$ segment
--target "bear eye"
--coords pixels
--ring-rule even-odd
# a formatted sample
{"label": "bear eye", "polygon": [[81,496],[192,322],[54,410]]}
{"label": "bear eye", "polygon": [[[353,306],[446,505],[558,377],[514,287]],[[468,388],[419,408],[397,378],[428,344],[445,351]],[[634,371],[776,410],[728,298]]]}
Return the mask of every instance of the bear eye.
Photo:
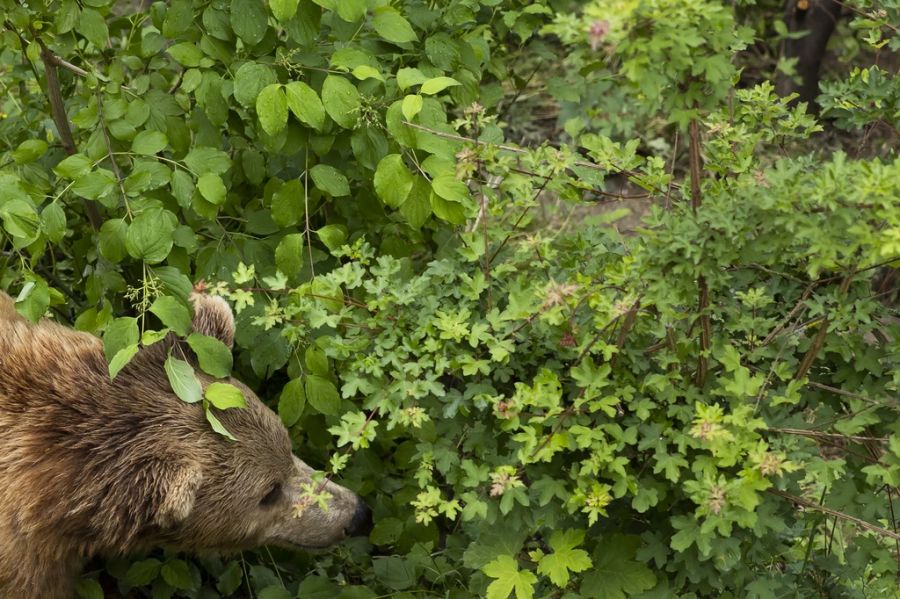
{"label": "bear eye", "polygon": [[275,483],[267,493],[260,501],[260,505],[266,507],[272,506],[280,499],[282,492],[282,483]]}

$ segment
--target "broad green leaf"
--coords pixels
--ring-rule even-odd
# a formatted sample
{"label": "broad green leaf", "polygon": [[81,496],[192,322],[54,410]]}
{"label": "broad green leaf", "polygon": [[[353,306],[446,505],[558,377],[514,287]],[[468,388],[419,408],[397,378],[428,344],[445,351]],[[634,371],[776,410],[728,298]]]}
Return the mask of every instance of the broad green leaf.
{"label": "broad green leaf", "polygon": [[180,336],[185,336],[189,334],[191,326],[191,314],[189,310],[181,301],[174,297],[164,295],[158,297],[150,307],[149,311],[158,317],[164,326],[172,330]]}
{"label": "broad green leaf", "polygon": [[596,599],[624,599],[650,589],[656,584],[656,576],[645,564],[634,559],[635,550],[639,540],[635,537],[627,537],[616,534],[604,540],[594,551],[594,565],[584,577],[580,589],[582,595]]}
{"label": "broad green leaf", "polygon": [[413,186],[414,179],[412,174],[406,166],[401,155],[397,154],[390,154],[381,160],[377,167],[374,177],[374,187],[380,199],[391,208],[399,208],[407,199]]}
{"label": "broad green leaf", "polygon": [[213,382],[205,389],[205,397],[212,405],[218,409],[223,410],[246,407],[246,400],[242,391],[238,387],[227,383]]}
{"label": "broad green leaf", "polygon": [[219,339],[197,333],[191,333],[187,338],[187,342],[197,356],[201,369],[205,372],[218,378],[223,378],[230,375],[233,367],[233,355],[230,349]]}
{"label": "broad green leaf", "polygon": [[136,343],[128,346],[117,352],[109,364],[109,373],[110,379],[114,379],[117,375],[131,360],[139,351],[139,347]]}
{"label": "broad green leaf", "polygon": [[231,0],[230,20],[234,31],[247,46],[254,46],[262,40],[268,26],[268,15],[263,0]]}
{"label": "broad green leaf", "polygon": [[231,165],[231,161],[227,154],[221,150],[210,147],[193,147],[184,159],[185,163],[192,172],[196,175],[200,175],[207,172],[215,173],[221,175],[228,171]]}
{"label": "broad green leaf", "polygon": [[405,67],[398,70],[396,77],[400,90],[405,90],[416,85],[420,85],[429,79],[423,74],[420,70],[416,68]]}
{"label": "broad green leaf", "polygon": [[103,337],[104,353],[108,363],[116,356],[116,354],[120,351],[131,345],[137,345],[140,333],[137,323],[137,319],[132,317],[124,317],[113,320],[107,328]]}
{"label": "broad green leaf", "polygon": [[173,356],[169,355],[164,364],[164,368],[173,391],[181,400],[187,403],[196,403],[201,401],[203,397],[202,386],[193,369],[189,363]]}
{"label": "broad green leaf", "polygon": [[395,9],[391,7],[384,7],[376,10],[375,15],[372,21],[372,25],[376,32],[384,39],[390,42],[397,43],[403,43],[416,41],[418,37],[407,20]]}
{"label": "broad green leaf", "polygon": [[290,110],[298,120],[318,130],[323,128],[325,121],[325,108],[316,92],[304,82],[295,81],[287,84],[285,88],[287,103]]}
{"label": "broad green leaf", "polygon": [[41,228],[47,239],[53,243],[59,243],[65,235],[67,222],[65,211],[58,203],[54,202],[47,205],[41,213]]}
{"label": "broad green leaf", "polygon": [[220,176],[214,173],[208,172],[200,176],[197,181],[197,188],[205,199],[211,203],[217,205],[222,205],[225,201],[227,191],[223,181]]}
{"label": "broad green leaf", "polygon": [[296,14],[298,5],[298,0],[269,0],[269,3],[273,16],[280,21],[286,21],[292,18]]}
{"label": "broad green leaf", "polygon": [[341,76],[329,74],[324,81],[322,91],[322,102],[326,111],[331,118],[342,127],[346,129],[352,129],[357,125],[360,102],[359,92],[349,80]]}
{"label": "broad green leaf", "polygon": [[234,98],[242,105],[246,107],[254,106],[261,91],[268,86],[277,83],[277,78],[270,66],[254,62],[245,62],[236,72],[234,78]]}
{"label": "broad green leaf", "polygon": [[336,0],[335,10],[340,17],[347,22],[354,23],[358,21],[365,15],[366,9],[366,0]]}
{"label": "broad green leaf", "polygon": [[316,231],[317,235],[325,246],[332,251],[337,250],[346,240],[348,236],[347,226],[331,224],[321,228]]}
{"label": "broad green leaf", "polygon": [[74,589],[76,596],[80,599],[104,599],[104,592],[102,587],[96,579],[90,578],[81,578],[75,582]]}
{"label": "broad green leaf", "polygon": [[452,78],[444,76],[441,76],[429,79],[423,83],[420,89],[420,93],[427,95],[433,95],[439,93],[448,87],[461,85],[458,81]]}
{"label": "broad green leaf", "polygon": [[297,179],[292,179],[280,187],[272,196],[271,216],[275,223],[284,227],[291,226],[299,222],[305,213],[305,190],[302,183]]}
{"label": "broad green leaf", "polygon": [[92,169],[92,161],[82,154],[73,154],[59,162],[53,169],[56,174],[61,177],[67,179],[75,179],[82,175],[86,174]]}
{"label": "broad green leaf", "polygon": [[404,117],[407,121],[412,121],[417,114],[422,110],[423,104],[423,99],[421,95],[415,94],[404,96],[401,106],[401,110]]}
{"label": "broad green leaf", "polygon": [[316,187],[334,197],[346,196],[350,194],[349,184],[346,177],[334,167],[328,165],[318,164],[310,169],[310,174]]}
{"label": "broad green leaf", "polygon": [[131,256],[150,264],[162,262],[168,255],[173,245],[172,233],[174,229],[170,220],[164,217],[164,211],[156,209],[144,211],[135,218],[128,227],[125,241],[126,249]]}
{"label": "broad green leaf", "polygon": [[446,200],[463,204],[467,202],[469,198],[469,191],[465,183],[459,180],[454,175],[441,175],[434,178],[432,182],[432,187],[435,193],[440,197]]}
{"label": "broad green leaf", "polygon": [[400,212],[406,220],[413,228],[418,229],[422,227],[428,220],[432,213],[432,207],[430,199],[432,194],[430,185],[424,177],[416,176],[410,192],[407,198],[399,208]]}
{"label": "broad green leaf", "polygon": [[31,139],[22,142],[12,154],[14,161],[18,164],[25,164],[33,162],[45,154],[48,148],[48,144],[44,141],[39,139]]}
{"label": "broad green leaf", "polygon": [[187,563],[181,560],[176,559],[167,561],[161,568],[161,576],[166,583],[177,589],[186,590],[194,589],[194,581],[190,567]]}
{"label": "broad green leaf", "polygon": [[304,267],[304,261],[308,264],[307,251],[305,238],[303,234],[295,233],[284,236],[276,248],[275,257],[276,268],[286,276],[292,279],[296,279],[300,274]]}
{"label": "broad green leaf", "polygon": [[293,379],[286,384],[279,399],[278,408],[279,416],[286,427],[290,427],[297,423],[302,413],[306,403],[306,396],[302,380],[298,379]]}
{"label": "broad green leaf", "polygon": [[116,177],[111,171],[101,168],[94,171],[78,176],[75,180],[72,186],[72,192],[81,197],[93,200],[100,200],[111,194],[116,188]]}
{"label": "broad green leaf", "polygon": [[275,135],[282,131],[287,124],[288,112],[287,98],[281,84],[271,84],[263,88],[256,100],[256,108],[260,123],[264,131],[270,135]]}
{"label": "broad green leaf", "polygon": [[318,375],[307,375],[305,385],[306,397],[310,405],[319,412],[326,415],[337,415],[340,411],[340,405],[341,401],[337,389],[331,381]]}
{"label": "broad green leaf", "polygon": [[112,219],[104,222],[98,234],[99,248],[100,254],[106,259],[114,263],[119,262],[128,255],[125,242],[128,226],[125,219]]}
{"label": "broad green leaf", "polygon": [[196,67],[201,66],[201,61],[205,56],[201,49],[191,42],[181,42],[171,46],[166,50],[172,58],[178,63],[185,67]]}
{"label": "broad green leaf", "polygon": [[109,32],[108,27],[104,18],[99,12],[91,8],[83,8],[80,17],[77,32],[93,44],[97,48],[101,50],[106,49],[109,39]]}
{"label": "broad green leaf", "polygon": [[143,586],[152,583],[158,576],[160,572],[162,564],[159,560],[153,558],[133,562],[126,572],[125,580],[130,584],[134,586]]}

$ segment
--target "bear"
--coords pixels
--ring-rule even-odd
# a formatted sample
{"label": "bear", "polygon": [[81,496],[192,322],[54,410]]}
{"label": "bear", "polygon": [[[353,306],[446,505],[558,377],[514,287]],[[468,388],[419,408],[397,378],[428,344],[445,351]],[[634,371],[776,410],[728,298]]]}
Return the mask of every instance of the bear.
{"label": "bear", "polygon": [[[246,386],[234,379],[226,380],[243,391],[247,407],[216,412],[235,442],[213,431],[199,405],[182,402],[171,389],[163,365],[168,352],[176,348],[191,360],[197,359],[174,335],[144,348],[111,380],[100,339],[45,319],[33,324],[17,314],[12,298],[0,291],[0,596],[27,599],[72,599],[76,577],[86,562],[96,556],[122,556],[160,546],[188,552],[234,552],[270,544],[302,549],[326,548],[349,536],[368,534],[372,514],[357,494],[328,480],[313,484],[313,469],[293,454],[288,432],[277,415]],[[235,316],[224,299],[194,292],[190,297],[194,308],[193,330],[234,346]],[[327,505],[308,502],[303,489],[324,489]],[[204,389],[213,379],[196,369]]]}

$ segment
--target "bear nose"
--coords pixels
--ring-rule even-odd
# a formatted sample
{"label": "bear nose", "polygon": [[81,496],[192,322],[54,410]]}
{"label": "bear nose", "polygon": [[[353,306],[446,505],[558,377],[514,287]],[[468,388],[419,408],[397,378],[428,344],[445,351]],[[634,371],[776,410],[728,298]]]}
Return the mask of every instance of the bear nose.
{"label": "bear nose", "polygon": [[353,517],[349,526],[346,530],[347,536],[367,536],[371,531],[373,526],[372,513],[368,506],[362,500],[358,500]]}

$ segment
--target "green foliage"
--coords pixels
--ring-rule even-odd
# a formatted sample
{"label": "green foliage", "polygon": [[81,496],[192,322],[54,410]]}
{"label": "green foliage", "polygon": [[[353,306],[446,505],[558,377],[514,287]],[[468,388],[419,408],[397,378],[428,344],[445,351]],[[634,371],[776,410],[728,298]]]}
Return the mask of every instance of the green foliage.
{"label": "green foliage", "polygon": [[[156,597],[599,597],[887,597],[896,590],[895,493],[900,480],[896,309],[871,284],[877,272],[900,258],[900,160],[832,150],[816,135],[827,126],[775,94],[772,84],[740,81],[759,64],[743,49],[779,39],[738,7],[709,0],[600,1],[581,5],[513,0],[384,1],[380,0],[173,0],[136,13],[120,2],[60,0],[23,4],[0,0],[4,98],[0,107],[0,286],[13,290],[19,312],[34,321],[49,312],[101,337],[112,378],[145,346],[177,339],[163,367],[176,396],[203,409],[210,428],[231,439],[216,413],[245,406],[245,397],[227,379],[233,371],[277,411],[303,457],[361,493],[375,510],[373,534],[320,555],[275,550],[229,558],[180,556],[167,552],[108,561],[100,578],[123,591]],[[844,80],[823,85],[822,113],[848,132],[897,130],[897,79],[885,68],[862,63]],[[190,332],[189,295],[195,284],[230,301],[238,314],[235,355],[219,340]],[[508,132],[532,126],[515,105],[527,97],[553,98],[567,145],[520,148],[505,139]],[[856,7],[852,41],[888,55],[897,50],[894,4],[877,9]],[[645,199],[655,205],[635,235],[623,235],[614,223],[629,210],[599,210],[596,199]],[[103,597],[102,587],[90,573],[78,583],[79,597]],[[696,189],[692,190],[684,146],[695,148]],[[65,116],[51,114],[47,98],[59,95]],[[691,122],[698,135],[678,146]],[[772,22],[781,9],[759,6]]]}

